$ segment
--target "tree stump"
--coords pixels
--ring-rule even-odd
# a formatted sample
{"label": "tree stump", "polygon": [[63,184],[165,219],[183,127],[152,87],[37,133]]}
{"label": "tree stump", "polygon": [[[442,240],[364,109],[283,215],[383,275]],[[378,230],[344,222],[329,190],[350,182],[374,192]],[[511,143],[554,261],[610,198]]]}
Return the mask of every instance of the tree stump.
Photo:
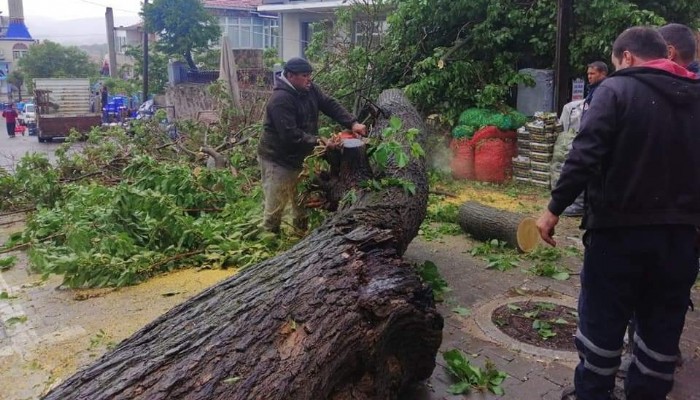
{"label": "tree stump", "polygon": [[535,219],[506,211],[490,207],[474,201],[468,201],[459,208],[458,222],[464,231],[472,235],[475,239],[483,241],[495,239],[503,241],[509,245],[523,252],[530,252],[538,246],[540,236],[536,226]]}
{"label": "tree stump", "polygon": [[331,146],[327,146],[324,157],[329,164],[330,170],[321,174],[314,184],[320,189],[320,193],[316,193],[317,196],[322,196],[325,202],[324,208],[330,211],[336,211],[348,191],[357,187],[364,181],[373,177],[373,173],[366,152],[366,147],[364,143],[361,139],[354,138],[352,139],[340,139],[338,143]]}
{"label": "tree stump", "polygon": [[[427,379],[432,373],[442,334],[443,319],[436,311],[431,290],[422,284],[411,266],[401,260],[401,256],[417,232],[426,212],[428,189],[424,160],[412,160],[407,168],[390,167],[386,173],[416,183],[416,193],[412,196],[396,186],[376,191],[359,190],[355,204],[344,205],[321,226],[287,252],[247,269],[177,306],[124,341],[92,365],[72,376],[48,394],[45,399],[149,399],[280,399],[396,399],[401,391],[416,381]],[[404,129],[417,128],[424,133],[422,122],[417,112],[398,89],[382,92],[378,102],[384,109],[402,119]],[[382,119],[374,127],[379,133],[389,122]]]}

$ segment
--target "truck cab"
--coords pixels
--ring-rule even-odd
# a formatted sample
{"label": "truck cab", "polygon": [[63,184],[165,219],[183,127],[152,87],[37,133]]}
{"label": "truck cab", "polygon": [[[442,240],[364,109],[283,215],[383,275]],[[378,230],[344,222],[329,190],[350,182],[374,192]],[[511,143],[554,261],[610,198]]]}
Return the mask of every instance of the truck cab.
{"label": "truck cab", "polygon": [[36,123],[36,106],[32,103],[25,103],[23,110],[19,113],[18,120],[18,124],[25,126],[31,125]]}

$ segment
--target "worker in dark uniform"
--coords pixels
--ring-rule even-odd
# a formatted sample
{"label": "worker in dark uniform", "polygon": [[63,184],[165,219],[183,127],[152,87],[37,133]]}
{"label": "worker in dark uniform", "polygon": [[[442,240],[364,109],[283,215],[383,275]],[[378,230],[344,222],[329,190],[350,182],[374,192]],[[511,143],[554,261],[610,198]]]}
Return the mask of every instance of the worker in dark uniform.
{"label": "worker in dark uniform", "polygon": [[634,356],[625,380],[625,394],[629,400],[663,400],[672,389],[678,353],[678,346],[692,287],[698,274],[698,247],[697,228],[700,224],[700,141],[697,118],[700,113],[700,83],[690,71],[667,59],[668,51],[663,37],[652,27],[634,27],[623,32],[614,43],[612,59],[617,71],[601,83],[587,112],[546,210],[537,222],[541,237],[550,245],[557,245],[552,236],[560,214],[586,188],[587,202],[582,224],[586,231],[583,240],[585,247],[579,302],[579,326],[574,341],[581,357],[574,376],[575,392],[564,392],[563,399],[592,400],[609,400],[615,387],[615,376],[620,365],[624,338],[628,322],[633,314],[636,324]]}

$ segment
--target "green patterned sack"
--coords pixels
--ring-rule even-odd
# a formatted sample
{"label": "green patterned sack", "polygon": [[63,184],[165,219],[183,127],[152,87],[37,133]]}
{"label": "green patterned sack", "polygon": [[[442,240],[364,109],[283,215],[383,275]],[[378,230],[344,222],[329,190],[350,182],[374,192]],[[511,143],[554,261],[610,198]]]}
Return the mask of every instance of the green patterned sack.
{"label": "green patterned sack", "polygon": [[504,112],[478,108],[471,108],[464,111],[459,118],[459,125],[463,125],[475,127],[478,130],[486,126],[495,126],[502,130],[506,131],[515,130],[524,125],[527,120],[526,116],[514,110],[509,109]]}
{"label": "green patterned sack", "polygon": [[457,139],[468,138],[472,138],[476,130],[477,129],[472,126],[463,125],[459,125],[455,127],[454,127],[452,131],[452,137]]}

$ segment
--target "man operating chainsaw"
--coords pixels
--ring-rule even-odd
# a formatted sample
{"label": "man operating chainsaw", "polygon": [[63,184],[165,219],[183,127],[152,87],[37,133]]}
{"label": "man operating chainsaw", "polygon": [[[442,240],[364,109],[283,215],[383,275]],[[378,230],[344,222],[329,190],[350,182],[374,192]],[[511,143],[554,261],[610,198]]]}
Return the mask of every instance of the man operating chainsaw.
{"label": "man operating chainsaw", "polygon": [[296,187],[305,157],[311,154],[319,140],[318,127],[319,110],[344,127],[359,135],[366,135],[366,127],[340,105],[338,101],[322,92],[320,88],[312,82],[312,66],[307,60],[300,58],[292,58],[285,65],[282,74],[278,79],[266,107],[263,133],[258,148],[258,157],[261,167],[264,198],[264,207],[263,228],[274,233],[279,232],[284,209],[291,201],[293,214],[293,225],[296,230],[302,232],[306,230],[308,225],[307,209],[297,201]]}

